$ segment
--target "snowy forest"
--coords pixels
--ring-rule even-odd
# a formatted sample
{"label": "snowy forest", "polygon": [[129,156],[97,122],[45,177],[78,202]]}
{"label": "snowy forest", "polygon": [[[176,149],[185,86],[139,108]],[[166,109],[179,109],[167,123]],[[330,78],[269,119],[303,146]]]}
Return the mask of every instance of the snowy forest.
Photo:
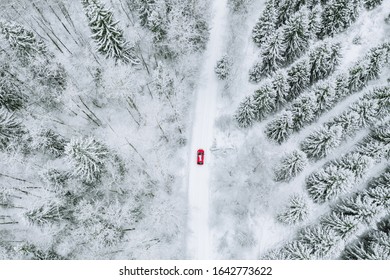
{"label": "snowy forest", "polygon": [[[0,0],[0,259],[57,260],[83,259],[187,259],[194,254],[188,251],[192,226],[200,226],[189,219],[199,212],[188,202],[190,193],[208,205],[207,223],[210,227],[202,230],[210,239],[209,259],[390,259],[390,1],[379,0],[15,0]],[[196,155],[191,146],[198,136],[193,129],[197,117],[212,125],[211,143],[204,143],[205,166],[196,166]],[[207,64],[212,65],[212,78],[217,86],[216,92],[205,92],[216,97],[215,108],[196,108],[197,89],[210,89],[204,79]],[[207,200],[203,200],[203,192],[189,191],[189,179],[203,174],[207,170]],[[215,57],[211,54],[218,34],[223,39]],[[228,13],[217,16],[225,7]]]}

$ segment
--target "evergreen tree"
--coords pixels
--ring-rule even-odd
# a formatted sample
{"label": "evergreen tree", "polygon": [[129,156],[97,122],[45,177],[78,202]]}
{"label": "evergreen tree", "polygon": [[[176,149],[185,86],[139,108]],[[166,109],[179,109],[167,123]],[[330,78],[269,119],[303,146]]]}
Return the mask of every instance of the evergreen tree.
{"label": "evergreen tree", "polygon": [[355,150],[357,152],[362,155],[368,156],[375,160],[376,162],[380,162],[384,157],[388,156],[389,151],[390,147],[384,143],[380,141],[375,140],[372,136],[369,136],[364,142],[359,144]]}
{"label": "evergreen tree", "polygon": [[4,108],[10,111],[14,111],[22,108],[24,103],[24,99],[25,99],[21,91],[17,85],[15,85],[9,78],[11,77],[0,77],[0,108]]}
{"label": "evergreen tree", "polygon": [[253,96],[249,96],[245,98],[243,102],[241,102],[235,115],[235,117],[237,121],[239,126],[244,128],[248,127],[252,125],[255,119],[257,108],[253,99]]}
{"label": "evergreen tree", "polygon": [[291,242],[286,245],[281,249],[281,253],[279,253],[283,255],[289,260],[310,260],[315,259],[313,246],[311,244],[304,242],[303,243],[300,239],[295,241]]}
{"label": "evergreen tree", "polygon": [[22,132],[21,124],[16,119],[13,114],[4,109],[0,109],[0,150],[7,148],[7,147],[11,141],[17,138]]}
{"label": "evergreen tree", "polygon": [[390,87],[381,87],[374,89],[372,96],[377,101],[380,106],[380,109],[385,110],[388,112],[390,107]]}
{"label": "evergreen tree", "polygon": [[261,16],[258,20],[255,26],[252,31],[252,39],[254,43],[260,47],[264,42],[266,42],[268,37],[274,32],[276,28],[275,24],[276,18],[276,13],[274,5],[274,0],[268,0],[266,4],[266,6]]}
{"label": "evergreen tree", "polygon": [[140,62],[138,58],[137,58],[133,49],[129,47],[123,36],[123,31],[117,27],[118,22],[113,20],[113,16],[112,12],[108,10],[97,0],[81,0],[92,32],[92,37],[95,41],[97,45],[97,51],[107,58],[112,58],[116,61],[120,61],[126,64],[139,64]]}
{"label": "evergreen tree", "polygon": [[344,138],[347,136],[351,136],[361,127],[360,124],[360,118],[359,114],[354,111],[350,110],[344,110],[342,114],[332,119],[332,120],[324,125],[328,128],[338,126],[342,128],[342,138]]}
{"label": "evergreen tree", "polygon": [[328,155],[331,150],[339,145],[341,139],[341,135],[342,129],[339,127],[335,127],[330,129],[326,129],[322,128],[313,132],[306,138],[305,138],[301,144],[301,148],[306,154],[309,158],[313,158],[317,159],[322,158]]}
{"label": "evergreen tree", "polygon": [[267,41],[264,45],[262,53],[262,61],[260,73],[264,75],[270,74],[276,71],[281,66],[284,61],[283,55],[285,50],[285,46],[284,45],[282,36],[280,32],[276,32],[269,35],[269,39]]}
{"label": "evergreen tree", "polygon": [[53,248],[46,250],[39,249],[36,245],[26,242],[28,243],[23,243],[21,246],[17,247],[17,251],[21,253],[26,257],[29,259],[34,260],[64,260],[65,258],[57,253]]}
{"label": "evergreen tree", "polygon": [[276,19],[276,27],[278,28],[286,23],[291,16],[293,13],[294,15],[293,8],[293,4],[294,0],[282,0],[276,11],[277,12]]}
{"label": "evergreen tree", "polygon": [[308,61],[304,60],[293,65],[288,71],[287,76],[287,80],[289,87],[290,98],[292,99],[299,95],[304,89],[306,89],[309,84],[310,73],[309,72],[309,68]]}
{"label": "evergreen tree", "polygon": [[109,153],[108,149],[101,143],[97,141],[91,137],[87,138],[73,139],[67,144],[65,148],[65,152],[74,169],[73,174],[76,177],[78,177],[82,180],[87,183],[93,183],[100,179],[101,175],[105,168],[105,161],[108,157]]}
{"label": "evergreen tree", "polygon": [[366,86],[368,79],[367,63],[364,61],[360,61],[352,67],[349,71],[349,78],[348,82],[349,84],[349,88],[351,92],[356,92],[362,89],[362,88]]}
{"label": "evergreen tree", "polygon": [[292,112],[286,111],[282,112],[281,116],[278,118],[270,122],[266,127],[265,133],[268,138],[280,144],[286,140],[288,136],[292,133],[293,129],[293,117],[291,113]]}
{"label": "evergreen tree", "polygon": [[223,59],[218,60],[215,68],[215,72],[217,76],[220,80],[225,80],[228,76],[230,72],[231,64],[231,63],[227,55],[226,55],[221,58]]}
{"label": "evergreen tree", "polygon": [[46,46],[42,40],[37,39],[34,33],[25,29],[20,25],[14,23],[4,22],[0,22],[0,32],[5,38],[11,47],[16,50],[17,54],[17,58],[21,59],[22,61],[27,63],[31,58],[35,58],[37,54],[46,56],[49,55],[47,51]]}
{"label": "evergreen tree", "polygon": [[289,89],[286,76],[283,72],[279,72],[274,75],[274,77],[272,81],[271,80],[272,86],[271,84],[274,93],[275,99],[275,106],[276,110],[278,110],[286,103],[289,98],[288,97],[288,93]]}
{"label": "evergreen tree", "polygon": [[352,22],[356,20],[357,14],[356,14],[358,10],[354,9],[349,0],[331,0],[329,4],[325,5],[321,18],[322,18],[321,23],[321,29],[320,33],[322,37],[327,36],[333,36],[338,33],[349,27]]}
{"label": "evergreen tree", "polygon": [[338,99],[340,99],[350,95],[352,93],[349,87],[349,82],[350,76],[345,74],[341,74],[336,77],[335,88],[335,93],[337,97],[338,95]]}
{"label": "evergreen tree", "polygon": [[364,4],[364,7],[369,10],[373,9],[378,6],[382,4],[383,0],[363,0]]}
{"label": "evergreen tree", "polygon": [[350,236],[357,231],[359,226],[359,222],[351,216],[346,216],[341,213],[335,212],[330,212],[332,213],[326,216],[321,219],[321,224],[324,228],[332,230],[342,239],[345,239]]}
{"label": "evergreen tree", "polygon": [[320,80],[325,78],[331,74],[335,69],[339,62],[340,58],[340,44],[334,44],[330,45],[326,43],[320,46],[310,53],[309,57],[310,77],[310,82],[313,83]]}
{"label": "evergreen tree", "polygon": [[310,35],[309,31],[308,22],[306,14],[299,12],[291,17],[286,24],[283,33],[284,42],[286,50],[284,55],[287,63],[290,63],[301,56],[307,49],[309,45],[309,39]]}
{"label": "evergreen tree", "polygon": [[322,258],[325,256],[336,246],[340,239],[337,235],[333,230],[324,228],[320,225],[315,225],[317,226],[306,227],[299,233],[298,237],[298,241],[302,242],[312,247],[313,253],[318,257]]}
{"label": "evergreen tree", "polygon": [[319,171],[311,174],[309,176],[306,180],[306,187],[310,196],[314,202],[319,203],[323,203],[327,201],[335,199],[339,195],[347,190],[351,186],[354,181],[354,174],[349,170],[343,168],[339,168],[333,164],[330,164]]}
{"label": "evergreen tree", "polygon": [[275,169],[275,173],[274,171],[276,181],[282,181],[287,182],[298,175],[306,166],[308,162],[306,156],[306,154],[301,151],[297,150],[296,150],[282,158],[281,162],[278,165]]}
{"label": "evergreen tree", "polygon": [[310,38],[314,39],[317,38],[317,34],[319,33],[321,24],[321,11],[319,7],[318,6],[311,8],[309,6],[310,11],[308,15],[308,30],[310,34]]}
{"label": "evergreen tree", "polygon": [[283,211],[277,215],[277,219],[282,223],[287,224],[289,225],[296,224],[305,220],[309,214],[309,209],[307,204],[305,200],[302,196],[295,195],[290,198],[288,203]]}
{"label": "evergreen tree", "polygon": [[355,103],[350,106],[350,110],[351,110],[356,113],[359,117],[359,122],[358,124],[362,127],[367,127],[374,124],[380,117],[380,114],[378,117],[379,109],[379,104],[375,101],[377,100],[369,99],[363,99]]}
{"label": "evergreen tree", "polygon": [[259,89],[255,91],[253,98],[254,103],[257,109],[255,117],[256,117],[256,119],[260,121],[266,116],[275,110],[275,94],[271,86],[269,85],[264,85]]}
{"label": "evergreen tree", "polygon": [[50,202],[49,204],[45,204],[37,208],[28,211],[24,214],[28,221],[34,224],[41,225],[50,224],[54,222],[59,222],[65,220],[72,220],[72,211],[65,207],[59,204],[54,202]]}
{"label": "evergreen tree", "polygon": [[373,203],[379,207],[383,207],[387,209],[390,207],[390,187],[389,189],[390,181],[390,171],[388,170],[379,177],[371,181],[368,186],[367,191],[368,196],[372,199]]}
{"label": "evergreen tree", "polygon": [[140,22],[141,26],[145,26],[148,24],[149,20],[150,17],[154,9],[155,1],[156,0],[138,0],[138,15],[140,19]]}
{"label": "evergreen tree", "polygon": [[35,139],[36,145],[37,148],[43,152],[46,153],[50,154],[56,157],[60,157],[64,154],[66,142],[67,142],[65,138],[51,130],[52,129],[44,129],[37,134],[37,139]]}
{"label": "evergreen tree", "polygon": [[345,198],[341,199],[334,207],[334,211],[341,213],[345,216],[350,216],[359,221],[360,222],[364,222],[369,224],[372,220],[378,213],[379,209],[378,208],[373,201],[367,194],[363,193],[357,193],[352,196]]}
{"label": "evergreen tree", "polygon": [[332,83],[320,82],[319,82],[313,90],[314,91],[315,101],[316,106],[312,108],[316,110],[314,114],[317,116],[324,112],[330,110],[337,101],[337,99],[334,88]]}
{"label": "evergreen tree", "polygon": [[290,109],[293,115],[294,130],[298,131],[302,128],[307,124],[312,122],[315,118],[318,104],[316,102],[315,96],[314,96],[310,94],[307,94],[302,96],[295,102],[293,102]]}
{"label": "evergreen tree", "polygon": [[249,81],[253,83],[257,83],[261,81],[261,80],[264,76],[264,74],[262,70],[263,66],[261,60],[260,62],[256,62],[253,66],[249,71]]}
{"label": "evergreen tree", "polygon": [[355,177],[358,178],[362,178],[364,174],[365,174],[367,170],[372,164],[372,160],[370,157],[362,155],[356,152],[351,152],[341,158],[334,161],[334,164],[339,168],[341,168],[349,170],[353,172]]}

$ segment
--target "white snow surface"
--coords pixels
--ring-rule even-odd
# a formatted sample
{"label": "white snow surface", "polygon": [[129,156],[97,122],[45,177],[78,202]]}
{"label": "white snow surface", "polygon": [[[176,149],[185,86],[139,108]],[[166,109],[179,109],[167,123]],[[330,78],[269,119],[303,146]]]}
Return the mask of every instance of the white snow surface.
{"label": "white snow surface", "polygon": [[[189,203],[188,229],[187,246],[187,259],[213,259],[212,247],[210,235],[209,218],[209,192],[210,170],[212,159],[210,149],[213,142],[213,130],[215,117],[217,106],[217,99],[219,91],[219,82],[214,72],[214,68],[216,64],[217,60],[221,58],[224,50],[224,35],[226,31],[228,11],[227,0],[213,0],[213,19],[211,24],[210,39],[204,57],[204,61],[200,71],[199,82],[196,89],[196,107],[194,111],[192,136],[189,155],[188,193]],[[197,165],[196,160],[196,153],[198,149],[203,149],[205,153],[204,165]]]}

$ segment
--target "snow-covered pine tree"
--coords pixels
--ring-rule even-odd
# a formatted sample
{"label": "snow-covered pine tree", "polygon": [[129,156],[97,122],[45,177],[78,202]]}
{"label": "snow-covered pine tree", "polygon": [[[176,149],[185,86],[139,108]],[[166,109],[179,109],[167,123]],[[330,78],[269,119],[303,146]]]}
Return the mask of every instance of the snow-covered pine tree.
{"label": "snow-covered pine tree", "polygon": [[258,61],[250,68],[249,73],[249,81],[253,83],[257,83],[261,81],[261,80],[264,76],[262,69],[263,68],[262,61]]}
{"label": "snow-covered pine tree", "polygon": [[293,6],[294,0],[282,0],[276,11],[276,28],[278,28],[286,23],[291,16],[293,14],[294,14],[293,10]]}
{"label": "snow-covered pine tree", "polygon": [[218,60],[214,70],[217,76],[220,80],[225,80],[228,76],[230,72],[231,64],[229,57],[226,55],[225,55],[219,60]]}
{"label": "snow-covered pine tree", "polygon": [[341,256],[341,259],[350,260],[390,260],[390,234],[379,230],[372,229],[359,238],[359,240],[347,245]]}
{"label": "snow-covered pine tree", "polygon": [[270,85],[266,84],[254,92],[253,99],[254,103],[257,109],[255,117],[256,117],[256,119],[260,121],[266,116],[275,110],[275,94],[272,87]]}
{"label": "snow-covered pine tree", "polygon": [[50,203],[46,203],[38,207],[31,210],[25,211],[24,215],[28,221],[34,224],[41,225],[50,224],[55,222],[59,222],[65,220],[72,220],[72,210],[58,203],[51,201]]}
{"label": "snow-covered pine tree", "polygon": [[390,207],[390,169],[386,169],[388,170],[385,172],[379,177],[371,181],[368,185],[368,187],[366,191],[367,195],[372,199],[373,203],[379,207],[383,207],[387,209]]}
{"label": "snow-covered pine tree", "polygon": [[275,23],[276,21],[276,13],[274,4],[274,0],[268,0],[266,4],[266,6],[263,12],[252,31],[252,39],[255,44],[260,47],[264,42],[268,40],[268,36],[272,34],[275,31],[276,27]]}
{"label": "snow-covered pine tree", "polygon": [[361,61],[357,63],[349,69],[349,78],[348,82],[349,88],[351,92],[356,92],[360,90],[367,85],[367,83],[369,79],[368,66],[368,62],[364,60]]}
{"label": "snow-covered pine tree", "polygon": [[294,99],[296,97],[309,85],[310,79],[309,64],[307,60],[303,60],[303,61],[298,62],[291,67],[288,71],[287,76],[287,82],[289,86],[290,99]]}
{"label": "snow-covered pine tree", "polygon": [[331,120],[327,123],[324,125],[328,128],[336,126],[338,126],[342,128],[342,138],[344,138],[347,136],[352,136],[361,126],[359,125],[360,121],[360,116],[355,112],[351,110],[345,110],[338,116],[337,116]]}
{"label": "snow-covered pine tree", "polygon": [[319,159],[327,156],[332,149],[338,146],[341,140],[342,133],[342,129],[339,127],[334,127],[330,129],[322,128],[317,130],[312,133],[301,142],[301,148],[306,154],[310,158]]}
{"label": "snow-covered pine tree", "polygon": [[335,44],[324,43],[311,52],[309,56],[310,78],[310,83],[313,83],[322,79],[330,75],[334,71],[340,60],[340,44],[335,43]]}
{"label": "snow-covered pine tree", "polygon": [[322,8],[324,9],[321,18],[322,18],[321,23],[321,28],[320,33],[321,37],[329,36],[333,36],[338,33],[349,27],[352,22],[356,19],[355,10],[351,6],[349,2],[352,2],[349,0],[332,0]]}
{"label": "snow-covered pine tree", "polygon": [[257,108],[253,99],[253,96],[247,96],[240,104],[235,115],[235,119],[236,119],[239,126],[245,128],[251,126],[255,120],[256,116]]}
{"label": "snow-covered pine tree", "polygon": [[137,0],[138,10],[138,14],[140,21],[141,26],[145,26],[148,24],[149,20],[149,18],[154,10],[155,0]]}
{"label": "snow-covered pine tree", "polygon": [[282,223],[290,225],[296,224],[305,220],[309,214],[309,209],[307,203],[304,198],[303,196],[295,195],[293,195],[289,200],[288,204],[284,207],[283,211],[278,214],[276,219]]}
{"label": "snow-covered pine tree", "polygon": [[273,89],[275,97],[275,106],[276,110],[278,110],[286,103],[289,98],[288,93],[289,88],[288,86],[287,79],[286,75],[282,72],[277,72],[274,76],[271,82],[271,85]]}
{"label": "snow-covered pine tree", "polygon": [[377,162],[380,162],[383,158],[388,157],[390,147],[384,143],[375,139],[371,136],[367,137],[361,144],[360,142],[355,150],[355,151],[363,155],[369,156]]}
{"label": "snow-covered pine tree", "polygon": [[302,128],[307,124],[313,122],[316,116],[316,112],[318,111],[316,100],[316,97],[310,94],[305,94],[298,99],[294,102],[292,104],[290,108],[291,111],[293,115],[294,130],[298,131]]}
{"label": "snow-covered pine tree", "polygon": [[6,110],[7,109],[0,108],[0,150],[7,148],[7,147],[11,141],[19,136],[22,132],[22,128],[20,122],[16,120],[15,116],[11,113]]}
{"label": "snow-covered pine tree", "polygon": [[360,222],[363,222],[369,224],[373,221],[373,218],[379,213],[380,209],[369,196],[367,193],[362,192],[358,192],[349,197],[341,199],[338,203],[333,206],[334,212],[341,213],[345,216],[351,216]]}
{"label": "snow-covered pine tree", "polygon": [[309,175],[309,176],[306,180],[306,188],[310,197],[317,203],[323,203],[327,201],[335,199],[339,195],[343,193],[350,188],[353,183],[355,178],[353,172],[347,169],[342,168],[338,168],[336,165],[331,163],[320,170]]}
{"label": "snow-covered pine tree", "polygon": [[286,111],[282,112],[280,117],[272,121],[266,126],[265,133],[268,138],[280,144],[284,142],[287,138],[293,131],[293,117],[291,112],[289,111]]}
{"label": "snow-covered pine tree", "polygon": [[317,258],[322,258],[326,256],[336,246],[340,239],[336,232],[331,229],[325,228],[320,225],[316,225],[314,226],[310,226],[303,229],[298,235],[298,241],[299,241],[312,247],[313,252]]}
{"label": "snow-covered pine tree", "polygon": [[284,56],[287,63],[290,63],[301,56],[308,48],[310,35],[308,23],[307,14],[306,13],[298,12],[291,17],[288,21],[283,31],[283,38],[285,46],[285,51]]}
{"label": "snow-covered pine tree", "polygon": [[353,172],[356,179],[357,178],[362,178],[366,171],[370,168],[372,164],[372,160],[370,157],[362,155],[356,152],[351,152],[346,155],[332,162],[339,168],[341,168],[349,170]]}
{"label": "snow-covered pine tree", "polygon": [[383,2],[383,0],[363,0],[364,4],[364,7],[369,10],[373,9],[378,6],[382,4]]}
{"label": "snow-covered pine tree", "polygon": [[92,37],[95,41],[97,45],[97,51],[107,58],[112,58],[126,64],[140,64],[140,61],[137,57],[133,48],[129,47],[123,36],[123,31],[117,27],[119,21],[114,21],[112,12],[106,9],[102,3],[98,0],[81,0],[83,5],[86,16],[89,22],[92,34]]}
{"label": "snow-covered pine tree", "polygon": [[109,152],[105,145],[97,141],[91,137],[86,138],[74,138],[66,145],[65,149],[65,153],[68,159],[74,168],[72,173],[76,177],[87,183],[93,183],[99,180],[102,174],[105,169],[105,161],[109,155]]}
{"label": "snow-covered pine tree", "polygon": [[383,110],[389,111],[390,109],[390,87],[378,87],[380,88],[376,88],[373,90],[372,99],[373,97],[377,101],[380,106],[380,109]]}
{"label": "snow-covered pine tree", "polygon": [[386,122],[372,129],[372,131],[371,136],[372,134],[372,138],[386,145],[389,145],[390,143],[390,131],[389,122]]}
{"label": "snow-covered pine tree", "polygon": [[[377,229],[385,233],[390,234],[390,217],[388,214],[387,216],[377,223]],[[390,177],[389,178],[390,180]]]}
{"label": "snow-covered pine tree", "polygon": [[327,111],[331,109],[337,100],[334,87],[333,88],[333,83],[325,82],[319,82],[315,87],[313,90],[315,98],[315,102],[316,104],[313,110],[315,110],[314,115],[315,113],[315,117],[319,116],[320,114]]}
{"label": "snow-covered pine tree", "polygon": [[65,258],[57,253],[53,248],[48,248],[50,249],[44,250],[39,248],[35,245],[31,243],[27,242],[23,242],[23,243],[15,248],[17,252],[22,254],[24,257],[24,259],[35,260],[64,260]]}
{"label": "snow-covered pine tree", "polygon": [[337,98],[340,99],[350,95],[352,93],[350,89],[349,88],[349,82],[350,76],[346,74],[342,73],[343,74],[339,74],[336,78],[335,85],[335,95],[339,97]]}
{"label": "snow-covered pine tree", "polygon": [[308,29],[310,34],[310,38],[313,39],[317,38],[318,34],[320,30],[321,22],[321,8],[318,6],[311,8],[308,6],[310,10],[308,16]]}
{"label": "snow-covered pine tree", "polygon": [[294,150],[294,151],[288,154],[282,158],[280,162],[276,167],[274,171],[274,177],[276,181],[282,181],[287,182],[298,175],[306,166],[308,162],[307,159],[306,154],[299,150]]}
{"label": "snow-covered pine tree", "polygon": [[0,108],[4,108],[10,111],[14,111],[22,108],[25,100],[23,94],[17,85],[10,79],[12,77],[1,77],[2,75],[0,74]]}
{"label": "snow-covered pine tree", "polygon": [[280,31],[277,31],[269,35],[268,40],[264,44],[264,48],[263,46],[262,52],[261,75],[265,75],[273,73],[283,64],[284,60],[283,56],[285,51],[285,44],[284,46],[282,35]]}
{"label": "snow-covered pine tree", "polygon": [[15,49],[18,55],[17,58],[22,60],[26,64],[31,58],[35,58],[37,54],[38,55],[48,56],[49,55],[47,51],[46,46],[43,41],[38,39],[33,32],[27,30],[22,26],[15,23],[5,22],[0,22],[0,32],[5,38],[11,47],[11,48]]}
{"label": "snow-covered pine tree", "polygon": [[55,157],[59,157],[63,155],[65,150],[66,140],[66,139],[52,130],[50,129],[43,129],[38,133],[37,138],[38,139],[34,139],[34,142],[36,142],[36,148],[40,150],[45,153],[53,155]]}
{"label": "snow-covered pine tree", "polygon": [[[41,86],[49,89],[54,92],[53,96],[55,96],[62,92],[66,88],[67,84],[67,79],[68,75],[63,65],[59,63],[51,63],[47,64],[42,64],[32,69],[33,74],[33,78],[37,80]],[[52,99],[52,96],[49,96],[48,99]]]}
{"label": "snow-covered pine tree", "polygon": [[320,222],[323,227],[326,228],[333,230],[341,239],[344,239],[350,236],[358,230],[359,226],[359,221],[354,218],[355,217],[350,216],[346,216],[341,213],[336,212],[332,211],[329,215],[322,217]]}
{"label": "snow-covered pine tree", "polygon": [[310,260],[315,259],[315,254],[313,246],[311,244],[304,242],[300,240],[296,240],[287,244],[283,247],[281,249],[279,255],[284,256],[288,260]]}
{"label": "snow-covered pine tree", "polygon": [[354,112],[359,116],[359,120],[358,125],[361,127],[367,127],[372,125],[381,118],[378,101],[374,99],[370,99],[366,98],[368,99],[362,99],[355,103],[350,106],[350,110]]}

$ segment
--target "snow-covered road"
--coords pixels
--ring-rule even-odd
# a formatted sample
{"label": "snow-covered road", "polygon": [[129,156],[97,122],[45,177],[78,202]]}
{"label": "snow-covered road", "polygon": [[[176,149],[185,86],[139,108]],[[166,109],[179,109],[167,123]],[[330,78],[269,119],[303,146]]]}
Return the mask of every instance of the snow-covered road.
{"label": "snow-covered road", "polygon": [[[222,57],[224,50],[224,37],[227,24],[227,17],[228,13],[227,0],[214,0],[212,10],[213,19],[210,34],[210,39],[205,54],[196,91],[196,108],[194,111],[192,136],[190,150],[188,184],[189,208],[188,222],[187,255],[187,259],[211,259],[213,258],[209,227],[209,190],[210,168],[211,155],[210,150],[213,140],[213,130],[218,90],[218,81],[214,72],[214,68],[216,61]],[[196,165],[196,151],[201,148],[205,150],[205,164],[201,166]]]}

